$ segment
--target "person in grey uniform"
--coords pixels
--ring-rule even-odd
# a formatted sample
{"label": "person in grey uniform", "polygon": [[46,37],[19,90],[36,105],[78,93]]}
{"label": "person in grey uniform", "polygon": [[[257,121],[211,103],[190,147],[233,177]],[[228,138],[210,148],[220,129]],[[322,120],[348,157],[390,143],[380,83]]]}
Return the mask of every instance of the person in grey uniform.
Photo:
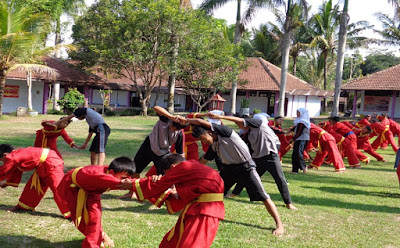
{"label": "person in grey uniform", "polygon": [[111,131],[109,127],[105,122],[103,118],[99,113],[92,109],[88,108],[78,108],[69,116],[65,118],[69,120],[75,117],[81,120],[85,119],[89,126],[89,130],[88,135],[84,143],[81,147],[78,147],[78,149],[86,149],[90,141],[93,134],[96,134],[89,149],[91,153],[91,165],[103,165],[105,160],[105,156],[107,141]]}
{"label": "person in grey uniform", "polygon": [[[249,147],[253,159],[257,166],[256,170],[260,177],[267,171],[272,175],[283,199],[288,209],[297,210],[297,209],[292,203],[287,183],[283,172],[278,153],[279,150],[278,145],[280,144],[279,139],[274,132],[268,125],[268,119],[263,115],[258,114],[253,117],[255,118],[242,118],[231,116],[223,116],[210,113],[208,117],[216,119],[221,119],[235,122],[239,128],[246,131],[242,138]],[[235,188],[230,197],[235,196],[240,194],[244,187],[244,184],[238,183]]]}
{"label": "person in grey uniform", "polygon": [[304,152],[310,139],[310,120],[308,110],[304,108],[299,108],[297,111],[297,117],[294,121],[294,127],[290,130],[295,132],[293,138],[294,144],[292,156],[292,173],[298,174],[299,169],[303,170],[303,174],[307,172],[307,167],[304,160]]}
{"label": "person in grey uniform", "polygon": [[189,123],[196,126],[193,130],[193,137],[200,139],[201,141],[210,145],[209,149],[206,153],[200,160],[201,163],[205,164],[210,160],[214,159],[216,154],[220,157],[224,165],[223,169],[220,173],[226,187],[230,188],[234,184],[237,182],[244,183],[251,201],[262,201],[270,215],[272,216],[276,224],[276,228],[273,232],[274,235],[282,235],[284,232],[284,228],[277,209],[274,203],[264,189],[259,176],[256,171],[256,166],[250,154],[248,147],[236,132],[235,132],[229,127],[208,122],[208,121],[200,119],[190,119],[184,120],[180,119],[181,122],[185,123]]}

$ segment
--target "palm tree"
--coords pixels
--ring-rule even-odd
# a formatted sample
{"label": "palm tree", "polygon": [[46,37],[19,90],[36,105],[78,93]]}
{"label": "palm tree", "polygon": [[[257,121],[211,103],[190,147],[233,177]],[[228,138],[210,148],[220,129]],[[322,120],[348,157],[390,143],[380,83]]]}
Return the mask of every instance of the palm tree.
{"label": "palm tree", "polygon": [[335,84],[334,97],[333,108],[331,114],[331,116],[336,116],[338,115],[339,107],[339,101],[341,89],[343,72],[344,56],[347,37],[348,16],[348,6],[349,0],[345,0],[343,10],[340,17],[339,41],[339,45],[337,54],[337,60],[336,71]]}
{"label": "palm tree", "polygon": [[400,23],[399,19],[389,17],[389,15],[381,13],[377,13],[376,15],[378,19],[382,24],[383,28],[383,30],[373,30],[377,33],[382,37],[382,40],[379,40],[378,43],[384,45],[390,45],[399,46],[400,44]]}
{"label": "palm tree", "polygon": [[28,10],[16,4],[16,0],[6,1],[8,0],[0,0],[0,117],[3,112],[3,104],[4,88],[7,75],[10,71],[19,68],[25,69],[27,72],[38,71],[48,71],[51,75],[49,68],[42,65],[24,64],[24,59],[26,59],[28,54],[32,54],[32,49],[38,42],[40,40],[42,45],[44,43],[43,38],[42,25],[47,17],[42,14],[28,15]]}
{"label": "palm tree", "polygon": [[277,116],[284,116],[285,90],[286,92],[287,75],[288,71],[289,59],[290,45],[294,32],[299,25],[299,21],[298,17],[300,17],[294,13],[298,13],[298,9],[301,8],[305,11],[305,15],[307,16],[308,5],[306,0],[287,0],[286,11],[284,26],[284,36],[282,44],[282,52],[281,75],[281,79],[279,99],[278,110]]}
{"label": "palm tree", "polygon": [[[283,0],[249,0],[247,9],[246,9],[244,17],[244,21],[242,21],[241,14],[241,0],[237,0],[237,13],[236,18],[235,29],[234,44],[240,43],[244,30],[244,23],[250,21],[258,9],[266,7],[269,8],[273,8],[283,3]],[[202,9],[209,13],[215,9],[220,7],[230,1],[228,0],[204,0],[200,7]],[[232,81],[231,94],[231,108],[230,112],[234,114],[236,113],[236,102],[237,84],[237,80]]]}

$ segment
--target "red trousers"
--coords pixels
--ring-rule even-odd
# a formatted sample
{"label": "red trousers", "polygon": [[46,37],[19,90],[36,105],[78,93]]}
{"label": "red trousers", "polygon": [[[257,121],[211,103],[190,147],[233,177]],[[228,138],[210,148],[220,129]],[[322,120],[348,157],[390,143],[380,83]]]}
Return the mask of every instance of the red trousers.
{"label": "red trousers", "polygon": [[34,210],[35,208],[40,202],[49,188],[53,191],[53,197],[60,211],[64,217],[69,217],[70,215],[69,209],[65,203],[60,197],[56,189],[58,186],[64,175],[63,166],[56,166],[51,170],[44,175],[45,172],[38,172],[40,183],[41,189],[42,187],[43,194],[38,192],[36,188],[31,188],[33,175],[30,178],[26,184],[22,193],[19,199],[18,206],[23,209],[30,210]]}
{"label": "red trousers", "polygon": [[164,237],[162,241],[159,246],[161,248],[206,248],[210,247],[214,239],[218,229],[219,223],[219,218],[212,217],[204,215],[196,215],[192,216],[184,216],[184,229],[181,237],[179,240],[179,233],[181,222],[182,215],[180,216],[175,226],[174,233],[172,237],[168,242],[168,237],[172,230],[167,233]]}
{"label": "red trousers", "polygon": [[330,140],[322,142],[321,143],[321,151],[316,153],[316,155],[311,165],[313,167],[319,168],[327,155],[329,156],[329,160],[333,163],[334,166],[336,171],[346,171],[345,166],[342,157],[334,140]]}
{"label": "red trousers", "polygon": [[[79,225],[77,228],[85,237],[82,243],[82,248],[99,248],[103,239],[103,231],[101,221],[102,210],[101,207],[101,196],[98,194],[88,193],[86,204],[89,216],[89,219],[88,223],[85,223],[83,216]],[[66,199],[68,206],[71,210],[71,215],[75,224],[76,218],[76,214],[77,200],[78,190],[74,191],[67,191]]]}
{"label": "red trousers", "polygon": [[355,134],[351,134],[346,137],[346,139],[350,141],[351,147],[351,148],[346,145],[345,146],[345,142],[343,142],[343,148],[345,156],[347,157],[350,165],[351,166],[359,164],[359,160],[363,162],[366,162],[369,158],[359,150],[357,148],[357,138]]}
{"label": "red trousers", "polygon": [[[363,150],[367,153],[374,157],[379,161],[382,161],[384,159],[381,155],[374,151],[374,150],[370,144],[368,148],[366,147],[365,146]],[[368,149],[365,149],[366,148]]]}
{"label": "red trousers", "polygon": [[198,145],[197,142],[194,141],[193,143],[186,143],[185,148],[185,154],[186,160],[194,160],[199,161]]}
{"label": "red trousers", "polygon": [[[399,148],[395,143],[392,132],[388,130],[389,131],[384,132],[377,137],[373,142],[371,145],[374,150],[378,149],[379,147],[379,146],[383,140],[387,140],[391,145],[393,150],[396,152],[397,152]],[[383,137],[385,138],[382,138]]]}

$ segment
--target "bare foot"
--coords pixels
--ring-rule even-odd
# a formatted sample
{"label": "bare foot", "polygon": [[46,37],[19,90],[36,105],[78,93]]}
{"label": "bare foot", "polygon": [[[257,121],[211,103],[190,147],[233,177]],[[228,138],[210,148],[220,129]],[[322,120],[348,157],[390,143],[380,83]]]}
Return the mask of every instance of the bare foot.
{"label": "bare foot", "polygon": [[367,166],[370,162],[370,158],[368,158],[365,162],[365,163]]}
{"label": "bare foot", "polygon": [[232,198],[237,196],[239,195],[235,194],[231,193],[232,194],[228,194],[224,197],[227,198]]}
{"label": "bare foot", "polygon": [[103,238],[103,242],[105,247],[114,247],[114,243],[112,239],[111,241],[111,238],[105,233],[104,232]]}
{"label": "bare foot", "polygon": [[284,231],[284,230],[283,226],[279,226],[281,227],[278,227],[271,233],[276,236],[280,236],[283,235]]}
{"label": "bare foot", "polygon": [[8,212],[16,212],[21,210],[23,209],[19,208],[17,205],[11,208],[6,210]]}
{"label": "bare foot", "polygon": [[385,163],[387,161],[384,159],[382,159],[381,162]]}
{"label": "bare foot", "polygon": [[129,198],[130,199],[134,199],[136,198],[136,194],[132,191],[130,191],[124,195],[118,197],[118,199],[125,199]]}
{"label": "bare foot", "polygon": [[307,168],[306,166],[303,170],[303,174],[306,174],[308,169]]}
{"label": "bare foot", "polygon": [[348,168],[353,169],[361,168],[361,165],[359,164],[355,165],[353,165]]}
{"label": "bare foot", "polygon": [[298,208],[297,208],[291,203],[287,204],[286,203],[286,207],[291,210],[298,210]]}

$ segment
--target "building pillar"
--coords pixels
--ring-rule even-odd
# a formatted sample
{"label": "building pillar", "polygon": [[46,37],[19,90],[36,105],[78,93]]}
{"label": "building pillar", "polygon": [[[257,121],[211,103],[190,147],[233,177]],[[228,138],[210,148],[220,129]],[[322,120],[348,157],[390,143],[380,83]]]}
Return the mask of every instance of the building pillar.
{"label": "building pillar", "polygon": [[47,114],[47,104],[49,92],[49,84],[48,82],[44,82],[43,95],[43,101],[42,110],[42,114]]}
{"label": "building pillar", "polygon": [[305,108],[307,108],[308,98],[308,96],[305,96]]}
{"label": "building pillar", "polygon": [[[295,95],[292,95],[292,103],[290,116],[291,118],[293,114],[294,102]],[[286,115],[288,115],[287,112]]]}
{"label": "building pillar", "polygon": [[60,83],[56,82],[53,85],[53,110],[58,111],[60,111],[60,107],[57,101],[60,99]]}
{"label": "building pillar", "polygon": [[391,119],[394,119],[395,111],[396,100],[397,92],[395,91],[393,91],[392,101],[391,112]]}
{"label": "building pillar", "polygon": [[127,96],[126,103],[126,107],[130,107],[131,103],[132,92],[130,91],[128,91]]}
{"label": "building pillar", "polygon": [[358,90],[355,90],[354,92],[353,107],[352,114],[352,118],[355,118],[357,107],[357,96]]}

